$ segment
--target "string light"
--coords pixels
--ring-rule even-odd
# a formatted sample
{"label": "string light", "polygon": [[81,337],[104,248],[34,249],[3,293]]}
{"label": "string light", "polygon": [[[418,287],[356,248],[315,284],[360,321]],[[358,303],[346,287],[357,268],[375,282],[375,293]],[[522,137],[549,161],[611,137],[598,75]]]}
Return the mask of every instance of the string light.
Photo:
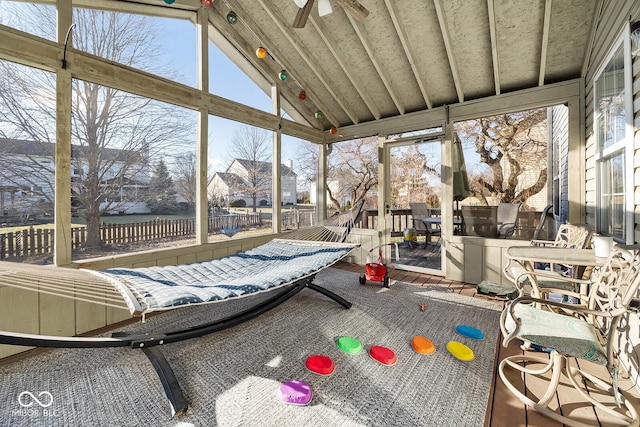
{"label": "string light", "polygon": [[175,3],[175,0],[164,0],[165,3],[170,5],[171,4]]}
{"label": "string light", "polygon": [[256,55],[259,59],[263,59],[267,56],[267,52],[265,48],[261,47],[258,47],[256,51]]}
{"label": "string light", "polygon": [[321,111],[316,111],[318,112],[315,112],[314,116],[317,120],[321,120],[324,119],[325,116],[324,115]]}
{"label": "string light", "polygon": [[[229,11],[226,16],[226,19],[228,23],[233,25],[237,23],[241,24],[254,37],[257,42],[261,41],[253,29],[243,20],[239,19],[237,13],[233,11],[231,6],[228,0],[221,0],[222,2]],[[256,49],[255,53],[258,59],[264,59],[268,56],[274,61],[278,62],[265,47],[261,46]],[[289,73],[285,70],[281,70],[278,74],[278,78],[283,81],[289,79]],[[201,4],[206,8],[211,7],[214,1],[215,0],[201,0]],[[298,96],[299,100],[303,101],[308,97],[304,90],[300,89]],[[314,116],[319,120],[323,120],[325,117],[322,112],[318,111]],[[300,87],[300,84],[294,79],[294,83]],[[168,0],[173,2],[174,0]]]}
{"label": "string light", "polygon": [[234,11],[230,11],[226,16],[226,19],[228,23],[233,25],[237,23],[238,19],[237,15]]}
{"label": "string light", "polygon": [[201,5],[205,8],[207,9],[211,7],[213,3],[214,0],[200,0]]}
{"label": "string light", "polygon": [[332,127],[329,132],[330,132],[331,135],[335,135],[337,133],[337,129],[334,127]]}

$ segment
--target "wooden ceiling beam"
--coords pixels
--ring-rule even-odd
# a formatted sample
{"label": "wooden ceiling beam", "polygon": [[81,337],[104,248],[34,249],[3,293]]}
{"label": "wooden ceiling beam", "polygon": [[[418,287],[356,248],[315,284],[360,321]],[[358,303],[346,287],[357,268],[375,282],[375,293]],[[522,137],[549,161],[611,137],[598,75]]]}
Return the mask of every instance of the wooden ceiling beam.
{"label": "wooden ceiling beam", "polygon": [[[233,8],[244,20],[231,27],[225,20],[226,13],[219,12],[209,14],[209,19],[216,32],[210,32],[210,39],[228,57],[267,94],[270,95],[273,82],[278,78],[276,74],[280,70],[272,68],[269,64],[270,59],[259,60],[254,53],[256,48],[263,42],[269,42],[269,40],[247,40],[253,38],[260,37],[252,30],[255,23],[247,21],[246,14],[240,6],[233,4]],[[318,123],[314,116],[314,112],[299,105],[295,105],[286,99],[298,99],[298,94],[282,84],[281,91],[283,96],[282,105],[286,112],[294,119],[302,118],[304,123],[315,127]],[[216,33],[223,37],[214,39]],[[239,33],[242,29],[246,30],[244,35]],[[258,69],[260,77],[253,71]],[[232,48],[222,48],[223,44]],[[271,49],[266,49],[271,53]]]}
{"label": "wooden ceiling beam", "polygon": [[496,23],[494,3],[494,0],[487,0],[488,14],[488,21],[490,33],[491,50],[492,58],[493,70],[495,89],[495,94],[497,95],[501,94],[500,75],[499,56],[497,44]]}
{"label": "wooden ceiling beam", "polygon": [[357,35],[360,42],[364,48],[371,62],[376,70],[390,97],[393,101],[399,114],[402,115],[406,112],[403,104],[397,95],[391,83],[391,80],[382,66],[382,64],[368,38],[365,30],[360,23],[355,20],[350,14],[346,14]]}
{"label": "wooden ceiling beam", "polygon": [[465,100],[458,70],[457,62],[454,54],[447,24],[443,9],[442,10],[441,0],[433,0],[440,28],[452,75],[458,98],[458,102],[462,103]]}
{"label": "wooden ceiling beam", "polygon": [[403,47],[403,49],[409,63],[415,79],[419,87],[427,108],[432,109],[432,103],[424,82],[420,75],[425,73],[421,73],[418,69],[414,58],[417,56],[409,41],[409,39],[404,28],[399,21],[395,3],[395,1],[389,0],[385,0],[385,4],[394,26],[397,35]]}
{"label": "wooden ceiling beam", "polygon": [[[328,76],[319,69],[310,58],[308,53],[309,49],[303,48],[303,44],[298,36],[289,28],[289,24],[285,24],[282,15],[278,14],[274,8],[268,5],[262,0],[256,0],[260,4],[265,12],[301,58],[318,79],[323,86],[325,91],[330,94],[346,115],[351,119],[353,123],[358,123],[358,119],[341,94],[337,93],[334,89],[334,85]],[[339,127],[340,123],[327,107],[319,105],[320,109],[333,126]],[[290,63],[286,63],[286,69],[293,74],[294,78],[300,82],[305,89],[312,86],[299,78],[300,74],[295,72],[295,67]],[[312,98],[315,102],[319,102],[316,94]],[[284,56],[285,60],[288,57]],[[278,59],[283,61],[283,58]]]}
{"label": "wooden ceiling beam", "polygon": [[346,12],[359,21],[363,21],[369,16],[369,11],[364,7],[356,0],[335,0],[338,4],[344,8]]}
{"label": "wooden ceiling beam", "polygon": [[310,22],[319,36],[332,54],[334,58],[349,80],[351,84],[355,89],[360,97],[375,119],[380,119],[381,115],[380,111],[366,89],[361,82],[361,79],[357,78],[357,74],[347,62],[341,49],[330,34],[326,27],[321,20],[317,20],[312,15],[310,18]]}
{"label": "wooden ceiling beam", "polygon": [[543,86],[545,82],[546,68],[546,63],[548,50],[549,34],[550,22],[551,18],[552,0],[545,0],[545,5],[542,37],[541,44],[540,63],[539,76],[539,80],[538,85]]}

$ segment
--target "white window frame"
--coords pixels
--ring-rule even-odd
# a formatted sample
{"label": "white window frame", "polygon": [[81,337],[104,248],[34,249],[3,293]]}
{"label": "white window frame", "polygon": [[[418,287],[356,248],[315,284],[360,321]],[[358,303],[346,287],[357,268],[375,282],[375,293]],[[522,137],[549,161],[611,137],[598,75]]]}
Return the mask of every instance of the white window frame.
{"label": "white window frame", "polygon": [[[627,22],[623,31],[616,40],[595,76],[593,82],[594,105],[593,110],[593,130],[595,138],[596,205],[596,231],[607,235],[606,230],[601,230],[602,212],[602,193],[603,183],[602,168],[605,163],[618,155],[622,155],[624,160],[624,223],[623,236],[613,236],[618,243],[633,244],[634,209],[633,200],[633,137],[634,133],[633,124],[632,68],[632,64],[630,40],[630,26]],[[598,127],[597,82],[621,46],[623,46],[624,69],[623,73],[624,89],[625,120],[624,127],[625,131],[624,138],[608,147],[603,148]]]}

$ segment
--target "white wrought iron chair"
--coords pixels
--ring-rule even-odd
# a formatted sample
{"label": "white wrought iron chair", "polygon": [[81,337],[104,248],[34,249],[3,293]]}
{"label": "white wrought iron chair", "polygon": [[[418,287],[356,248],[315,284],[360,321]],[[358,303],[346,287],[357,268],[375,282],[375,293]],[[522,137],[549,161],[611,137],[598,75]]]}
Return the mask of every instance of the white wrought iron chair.
{"label": "white wrought iron chair", "polygon": [[[551,264],[548,269],[534,268],[535,276],[533,280],[526,274],[527,270],[520,264],[510,259],[504,270],[505,274],[517,287],[521,296],[525,295],[525,286],[529,285],[534,288],[532,293],[547,298],[549,293],[555,293],[581,300],[586,293],[585,285],[566,280],[567,277],[579,278],[584,277],[571,266],[561,266],[557,264]],[[530,245],[581,249],[589,247],[591,232],[586,227],[567,223],[560,226],[554,241],[540,240],[532,240]]]}
{"label": "white wrought iron chair", "polygon": [[[526,296],[520,297],[508,304],[502,313],[500,325],[505,348],[512,339],[519,339],[550,350],[549,356],[525,355],[510,356],[501,361],[498,368],[500,377],[509,390],[528,406],[553,419],[570,426],[583,426],[581,422],[572,416],[572,410],[564,407],[562,414],[549,408],[564,374],[569,381],[562,380],[562,384],[572,386],[588,405],[593,405],[626,425],[638,425],[638,413],[628,399],[628,395],[617,387],[619,373],[618,356],[626,347],[621,324],[628,314],[627,310],[631,302],[636,296],[640,283],[640,258],[636,248],[617,246],[613,249],[606,265],[591,285],[586,307],[549,301]],[[541,396],[517,383],[521,375],[532,376],[549,384]],[[610,378],[600,378],[581,369],[575,359],[581,359],[606,366]],[[538,308],[535,303],[562,308],[565,314]],[[600,396],[604,393],[614,397],[616,404],[606,404]],[[575,404],[576,409],[581,405]]]}

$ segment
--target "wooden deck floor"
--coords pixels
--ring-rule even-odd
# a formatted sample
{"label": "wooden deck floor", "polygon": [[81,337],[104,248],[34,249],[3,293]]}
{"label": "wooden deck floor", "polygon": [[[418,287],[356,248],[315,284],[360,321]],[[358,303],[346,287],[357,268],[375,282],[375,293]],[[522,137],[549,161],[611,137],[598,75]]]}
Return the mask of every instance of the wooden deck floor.
{"label": "wooden deck floor", "polygon": [[[532,427],[560,427],[564,425],[537,412],[528,408],[506,388],[499,377],[497,371],[498,362],[506,357],[517,354],[525,354],[515,342],[505,349],[500,341],[496,345],[496,367],[493,378],[487,380],[492,382],[492,392],[489,399],[485,427],[517,427],[521,426]],[[606,427],[620,425],[592,406],[587,404],[578,394],[569,387],[561,384],[554,403],[555,408],[567,408],[574,416],[578,415],[585,424]],[[417,285],[433,285],[446,287],[458,293],[472,297],[491,299],[477,293],[475,285],[447,280],[441,277],[399,270],[391,270],[389,274],[391,280],[396,280]],[[634,388],[631,379],[622,379],[620,383],[621,390],[627,390],[635,396],[634,406],[640,410],[640,394]],[[334,267],[349,271],[363,272],[363,266],[341,262]],[[595,374],[599,374],[606,379],[606,368],[589,363],[586,369]],[[536,395],[540,395],[537,391],[542,390],[542,384],[536,383],[529,380],[526,384],[528,390],[532,390]],[[503,301],[495,300],[496,304],[503,305]],[[585,368],[583,364],[582,360],[580,367]]]}

